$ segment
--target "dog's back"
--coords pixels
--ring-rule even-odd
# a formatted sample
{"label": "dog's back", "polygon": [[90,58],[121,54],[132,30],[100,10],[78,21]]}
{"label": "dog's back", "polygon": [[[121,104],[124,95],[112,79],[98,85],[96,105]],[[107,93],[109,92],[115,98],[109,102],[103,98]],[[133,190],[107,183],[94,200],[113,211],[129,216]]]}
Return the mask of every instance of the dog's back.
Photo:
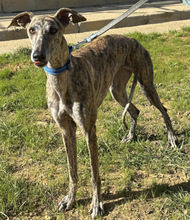
{"label": "dog's back", "polygon": [[[146,74],[149,79],[153,79],[153,73],[152,62],[149,54],[144,48],[137,40],[121,35],[107,35],[97,39],[91,43],[85,46],[79,50],[74,51],[72,55],[72,63],[74,75],[73,80],[74,84],[79,86],[80,91],[83,84],[83,89],[87,89],[88,93],[92,90],[95,96],[94,102],[97,98],[98,107],[101,102],[98,97],[105,97],[107,93],[109,88],[113,81],[115,76],[121,69],[125,69],[126,75],[134,73],[139,81],[141,77],[140,72],[146,72]],[[87,93],[84,90],[83,93]],[[147,72],[147,67],[149,69]]]}
{"label": "dog's back", "polygon": [[[95,40],[89,44],[80,49],[73,52],[73,56],[79,59],[79,57],[84,59],[86,64],[90,64],[93,66],[94,70],[102,74],[105,73],[106,75],[109,74],[114,75],[122,65],[129,69],[134,73],[136,73],[141,70],[138,68],[145,68],[145,62],[149,62],[149,66],[152,62],[150,56],[147,50],[136,40],[132,38],[121,35],[106,35]],[[85,65],[83,62],[82,66],[85,67]],[[78,66],[78,62],[77,63]]]}

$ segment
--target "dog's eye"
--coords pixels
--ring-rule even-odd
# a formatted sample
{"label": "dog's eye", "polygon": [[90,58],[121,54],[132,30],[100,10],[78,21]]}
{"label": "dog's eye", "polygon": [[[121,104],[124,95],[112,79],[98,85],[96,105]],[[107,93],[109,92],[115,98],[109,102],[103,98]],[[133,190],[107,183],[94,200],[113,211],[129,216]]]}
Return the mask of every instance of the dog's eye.
{"label": "dog's eye", "polygon": [[30,34],[34,34],[35,33],[35,29],[34,28],[30,28],[29,30]]}
{"label": "dog's eye", "polygon": [[51,27],[49,31],[51,33],[49,34],[53,34],[57,33],[57,29],[53,27]]}

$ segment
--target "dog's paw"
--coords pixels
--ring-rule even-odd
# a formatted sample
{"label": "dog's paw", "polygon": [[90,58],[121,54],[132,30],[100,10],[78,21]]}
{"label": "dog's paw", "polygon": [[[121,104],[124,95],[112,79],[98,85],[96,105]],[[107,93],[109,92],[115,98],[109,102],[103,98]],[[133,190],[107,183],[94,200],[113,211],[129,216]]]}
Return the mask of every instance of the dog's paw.
{"label": "dog's paw", "polygon": [[172,148],[177,148],[178,144],[178,140],[176,136],[174,134],[168,133],[168,141],[170,144]]}
{"label": "dog's paw", "polygon": [[129,134],[123,138],[120,143],[122,144],[127,143],[134,141],[134,135]]}
{"label": "dog's paw", "polygon": [[73,199],[68,195],[64,197],[59,203],[57,208],[59,212],[63,210],[64,211],[66,211],[72,209],[73,205],[75,200]]}
{"label": "dog's paw", "polygon": [[94,219],[99,216],[102,216],[104,213],[103,203],[102,201],[98,201],[98,199],[94,201],[92,201],[91,206],[90,212],[91,214],[92,219]]}

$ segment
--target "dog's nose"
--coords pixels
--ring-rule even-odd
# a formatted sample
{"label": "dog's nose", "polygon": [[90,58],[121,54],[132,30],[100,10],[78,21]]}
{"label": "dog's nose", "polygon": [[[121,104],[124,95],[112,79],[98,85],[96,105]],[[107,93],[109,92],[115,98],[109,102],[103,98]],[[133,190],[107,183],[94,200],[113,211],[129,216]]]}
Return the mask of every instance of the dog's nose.
{"label": "dog's nose", "polygon": [[34,61],[44,61],[46,59],[44,55],[41,53],[37,51],[33,53],[33,57]]}

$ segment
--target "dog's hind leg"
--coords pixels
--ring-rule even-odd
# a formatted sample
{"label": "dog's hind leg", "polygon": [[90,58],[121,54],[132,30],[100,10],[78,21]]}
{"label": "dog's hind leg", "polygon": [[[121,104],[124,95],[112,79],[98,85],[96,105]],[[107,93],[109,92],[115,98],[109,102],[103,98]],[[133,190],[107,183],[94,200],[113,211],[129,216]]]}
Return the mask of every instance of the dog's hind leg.
{"label": "dog's hind leg", "polygon": [[171,122],[170,118],[167,112],[167,110],[162,104],[160,101],[160,100],[154,85],[153,83],[149,83],[149,85],[144,85],[141,83],[140,82],[142,90],[144,95],[146,96],[150,103],[154,105],[161,113],[166,125],[168,132],[168,141],[171,145],[172,149],[173,148],[177,146],[177,138],[174,133]]}
{"label": "dog's hind leg", "polygon": [[143,93],[149,101],[152,104],[161,112],[162,116],[164,119],[168,132],[168,140],[172,147],[176,147],[177,145],[177,139],[174,133],[172,126],[171,121],[166,109],[162,104],[160,101],[160,99],[154,85],[153,80],[153,68],[150,64],[151,62],[149,54],[144,61],[145,65],[147,62],[146,68],[142,68],[141,70],[141,74],[138,75],[140,76],[138,80],[141,86]]}
{"label": "dog's hind leg", "polygon": [[[121,142],[122,143],[128,142],[134,139],[135,134],[135,130],[137,122],[137,118],[140,111],[131,103],[126,92],[126,85],[130,78],[132,74],[133,73],[129,70],[125,68],[121,68],[116,74],[114,78],[113,82],[110,88],[110,92],[112,96],[121,106],[125,108],[128,103],[129,103],[127,110],[128,111],[131,118],[131,124],[128,135],[123,138]],[[124,117],[126,113],[124,109],[123,117],[123,121],[126,128]],[[134,85],[134,89],[135,87],[137,85]]]}

